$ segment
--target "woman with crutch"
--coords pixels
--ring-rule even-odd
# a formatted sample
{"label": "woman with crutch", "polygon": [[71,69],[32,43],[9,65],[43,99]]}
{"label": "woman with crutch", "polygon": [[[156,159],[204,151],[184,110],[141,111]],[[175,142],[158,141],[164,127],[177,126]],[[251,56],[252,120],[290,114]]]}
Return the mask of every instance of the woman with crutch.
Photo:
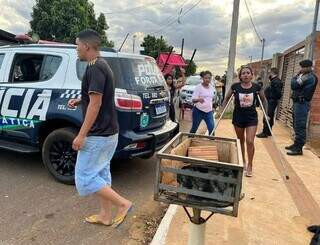
{"label": "woman with crutch", "polygon": [[242,66],[240,70],[238,75],[240,82],[232,84],[231,88],[226,95],[220,111],[223,111],[229,100],[234,96],[234,107],[232,123],[233,123],[237,137],[240,140],[242,153],[244,162],[245,162],[245,142],[246,144],[248,161],[245,167],[247,177],[252,177],[252,165],[254,154],[255,149],[254,144],[254,140],[257,129],[258,117],[256,107],[259,95],[262,100],[264,105],[266,101],[264,95],[261,90],[261,87],[257,84],[252,82],[253,78],[253,73],[252,69],[248,66]]}

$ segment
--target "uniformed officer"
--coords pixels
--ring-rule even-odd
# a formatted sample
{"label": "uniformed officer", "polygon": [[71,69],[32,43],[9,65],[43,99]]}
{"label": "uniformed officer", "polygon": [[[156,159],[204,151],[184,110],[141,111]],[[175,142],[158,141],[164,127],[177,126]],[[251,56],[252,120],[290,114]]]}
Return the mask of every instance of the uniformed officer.
{"label": "uniformed officer", "polygon": [[301,67],[300,71],[297,75],[292,78],[291,83],[292,94],[293,106],[293,126],[295,134],[294,144],[293,144],[285,148],[288,150],[287,155],[303,155],[302,149],[305,143],[306,139],[306,129],[307,119],[310,107],[310,102],[312,98],[316,88],[318,80],[312,69],[312,60],[304,60],[299,63]]}

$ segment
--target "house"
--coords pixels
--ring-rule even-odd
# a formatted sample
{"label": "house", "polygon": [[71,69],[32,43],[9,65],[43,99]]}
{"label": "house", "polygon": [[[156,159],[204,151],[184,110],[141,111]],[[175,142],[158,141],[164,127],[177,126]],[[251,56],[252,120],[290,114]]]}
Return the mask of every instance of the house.
{"label": "house", "polygon": [[11,44],[14,44],[18,42],[15,38],[15,34],[10,33],[1,29],[0,30],[0,46]]}

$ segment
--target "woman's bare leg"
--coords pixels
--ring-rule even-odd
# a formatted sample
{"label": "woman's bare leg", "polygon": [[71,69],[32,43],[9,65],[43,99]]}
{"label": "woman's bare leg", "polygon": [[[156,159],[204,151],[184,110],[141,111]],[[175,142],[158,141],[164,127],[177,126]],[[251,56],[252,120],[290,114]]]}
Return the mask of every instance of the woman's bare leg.
{"label": "woman's bare leg", "polygon": [[237,137],[240,141],[242,154],[243,158],[244,166],[244,168],[246,168],[245,159],[245,128],[241,128],[236,126],[234,126]]}
{"label": "woman's bare leg", "polygon": [[254,145],[254,141],[257,129],[257,126],[251,126],[246,128],[246,144],[247,148],[248,160],[247,172],[250,176],[252,173],[252,165],[255,149]]}

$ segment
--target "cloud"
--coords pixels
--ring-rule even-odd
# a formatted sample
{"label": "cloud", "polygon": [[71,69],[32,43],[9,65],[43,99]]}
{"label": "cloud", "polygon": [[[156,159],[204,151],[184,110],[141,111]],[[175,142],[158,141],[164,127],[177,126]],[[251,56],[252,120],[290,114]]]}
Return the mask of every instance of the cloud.
{"label": "cloud", "polygon": [[35,1],[33,0],[24,0],[24,4],[23,4],[19,1],[1,0],[1,8],[0,25],[1,29],[3,29],[17,34],[18,33],[24,33],[28,31],[30,29],[29,22],[31,18],[31,15],[30,15],[32,7]]}
{"label": "cloud", "polygon": [[[184,52],[187,58],[191,57],[193,50],[197,48],[195,59],[200,69],[210,69],[216,74],[226,70],[229,45],[233,0],[216,1],[204,0],[186,14],[186,12],[198,2],[191,0],[139,0],[133,1],[127,0],[108,0],[93,0],[96,14],[106,13],[106,19],[110,27],[107,33],[108,37],[115,42],[115,48],[119,47],[127,33],[131,33],[122,51],[132,52],[133,34],[136,34],[136,50],[146,34],[153,33],[157,36],[163,35],[170,45],[176,46],[176,51],[180,53],[181,39],[185,38],[185,48]],[[246,0],[260,35],[266,39],[265,58],[271,58],[273,53],[282,51],[302,40],[311,33],[314,5],[314,1],[310,0],[303,1],[295,0]],[[240,65],[249,61],[249,56],[253,56],[253,60],[259,60],[261,55],[261,45],[252,27],[244,2],[241,0],[238,33],[237,57],[236,64]],[[19,1],[1,0],[2,12],[0,19],[0,28],[15,33],[27,32],[29,28],[30,14],[35,0],[25,0],[23,6]],[[182,16],[178,17],[180,12]]]}

